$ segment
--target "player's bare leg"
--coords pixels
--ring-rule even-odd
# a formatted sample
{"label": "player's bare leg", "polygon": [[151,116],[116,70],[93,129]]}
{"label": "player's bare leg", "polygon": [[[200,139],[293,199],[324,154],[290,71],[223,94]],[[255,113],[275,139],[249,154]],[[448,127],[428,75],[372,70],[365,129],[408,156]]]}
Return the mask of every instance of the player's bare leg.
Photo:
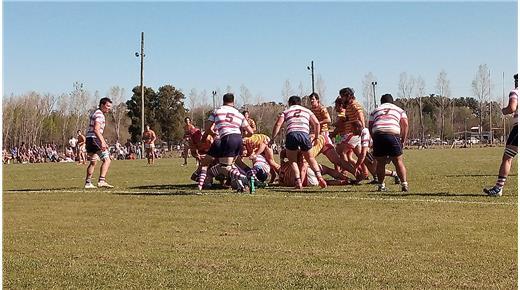
{"label": "player's bare leg", "polygon": [[89,189],[92,188],[96,188],[92,183],[92,177],[95,169],[96,161],[97,161],[95,156],[92,155],[94,154],[89,154],[88,158],[90,159],[89,165],[87,167],[87,171],[85,181],[85,188]]}
{"label": "player's bare leg", "polygon": [[517,146],[511,145],[506,145],[506,147],[502,159],[496,184],[492,188],[488,189],[484,189],[484,191],[487,195],[498,197],[502,195],[502,190],[509,174],[513,159],[516,155],[518,150]]}
{"label": "player's bare leg", "polygon": [[401,185],[402,191],[408,191],[407,174],[406,168],[404,164],[403,157],[402,155],[395,157],[391,157],[391,160],[395,167],[398,175],[401,181]]}
{"label": "player's bare leg", "polygon": [[291,168],[294,174],[295,178],[295,188],[298,189],[302,189],[303,187],[299,169],[297,162],[298,154],[298,150],[292,150],[286,149],[287,158],[289,163],[291,164]]}

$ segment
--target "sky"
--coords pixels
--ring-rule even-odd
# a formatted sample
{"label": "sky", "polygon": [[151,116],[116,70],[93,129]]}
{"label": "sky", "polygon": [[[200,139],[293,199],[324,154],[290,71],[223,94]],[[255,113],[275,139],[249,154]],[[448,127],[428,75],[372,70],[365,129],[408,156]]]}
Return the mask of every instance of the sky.
{"label": "sky", "polygon": [[436,93],[436,78],[443,69],[450,83],[452,96],[472,96],[471,83],[480,64],[487,64],[491,71],[494,97],[502,98],[502,72],[505,76],[506,92],[512,87],[512,74],[517,73],[518,53],[517,18],[517,2],[229,2],[23,2],[3,1],[3,96],[19,95],[32,91],[59,95],[72,91],[74,82],[81,82],[90,93],[98,91],[101,96],[107,95],[111,86],[125,88],[127,100],[131,97],[131,89],[140,83],[140,61],[134,54],[140,50],[141,31],[145,33],[144,84],[156,90],[162,85],[171,84],[188,95],[192,89],[210,92],[217,89],[224,91],[228,85],[238,97],[241,85],[246,86],[254,97],[258,96],[267,101],[281,101],[283,83],[288,79],[296,94],[301,81],[306,91],[311,92],[311,76],[307,67],[314,60],[315,74],[323,79],[325,86],[324,102],[331,104],[342,87],[354,87],[358,98],[362,99],[362,82],[366,74],[371,73],[377,78],[377,94],[390,93],[397,97],[399,77],[402,72],[425,79],[427,93]]}

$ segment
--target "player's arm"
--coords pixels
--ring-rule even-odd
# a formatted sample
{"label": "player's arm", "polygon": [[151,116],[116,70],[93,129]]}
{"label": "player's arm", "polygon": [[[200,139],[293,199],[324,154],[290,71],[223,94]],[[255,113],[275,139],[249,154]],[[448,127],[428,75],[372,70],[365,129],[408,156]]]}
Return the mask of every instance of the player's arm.
{"label": "player's arm", "polygon": [[512,92],[510,94],[509,103],[508,101],[508,106],[502,109],[502,113],[505,115],[511,114],[515,112],[517,110],[517,106],[518,102],[517,98],[511,98],[511,94],[515,94]]}
{"label": "player's arm", "polygon": [[248,122],[246,120],[245,124],[246,124],[244,128],[243,126],[244,132],[247,133],[243,135],[246,137],[249,137],[253,135],[254,133],[254,129],[250,126]]}
{"label": "player's arm", "polygon": [[359,108],[356,113],[356,119],[360,121],[361,122],[363,127],[365,127],[365,123],[364,114],[361,108]]}
{"label": "player's arm", "polygon": [[201,142],[203,142],[207,139],[208,135],[213,135],[214,122],[210,121],[209,121],[205,124],[205,128],[203,136],[202,134]]}
{"label": "player's arm", "polygon": [[312,127],[313,125],[314,133],[315,135],[314,140],[317,140],[319,138],[320,132],[320,124],[318,120],[314,114],[311,114],[310,116],[310,120]]}
{"label": "player's arm", "polygon": [[156,132],[152,131],[151,130],[152,136],[151,144],[154,144],[157,138],[155,133]]}
{"label": "player's arm", "polygon": [[250,159],[253,160],[256,158],[256,155],[262,154],[267,147],[267,146],[268,145],[263,142],[261,142],[261,143],[255,152],[254,150],[250,156]]}
{"label": "player's arm", "polygon": [[330,115],[326,109],[325,110],[324,108],[322,113],[323,113],[325,117],[325,119],[324,119],[319,122],[321,126],[322,123],[323,124],[327,124],[331,122],[331,120]]}
{"label": "player's arm", "polygon": [[253,131],[257,131],[257,129],[256,122],[252,119],[251,118],[251,123],[250,125],[253,130]]}
{"label": "player's arm", "polygon": [[400,121],[400,130],[401,143],[404,145],[407,139],[408,131],[408,119],[406,118],[401,118]]}
{"label": "player's arm", "polygon": [[94,127],[94,133],[95,135],[101,143],[101,150],[103,151],[107,149],[108,149],[108,145],[107,145],[105,140],[100,131],[101,126],[99,122],[96,121]]}
{"label": "player's arm", "polygon": [[361,148],[361,152],[359,156],[355,165],[356,171],[357,171],[364,162],[368,151],[368,147],[362,146]]}
{"label": "player's arm", "polygon": [[271,143],[273,143],[275,139],[278,135],[280,131],[282,125],[284,121],[284,115],[282,114],[280,114],[273,128],[271,138]]}

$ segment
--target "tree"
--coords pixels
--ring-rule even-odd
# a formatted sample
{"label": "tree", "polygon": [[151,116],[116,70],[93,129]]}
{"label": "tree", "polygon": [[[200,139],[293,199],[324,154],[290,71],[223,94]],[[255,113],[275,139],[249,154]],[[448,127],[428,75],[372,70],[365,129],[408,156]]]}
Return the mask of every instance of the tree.
{"label": "tree", "polygon": [[243,104],[244,108],[247,108],[247,105],[250,103],[252,96],[248,88],[243,84],[240,87],[240,97],[242,101],[242,106]]}
{"label": "tree", "polygon": [[486,64],[481,64],[478,68],[475,78],[472,82],[472,88],[473,92],[479,103],[479,110],[478,114],[479,118],[479,124],[480,142],[483,138],[482,134],[483,120],[483,103],[488,100],[490,96],[491,84],[490,75],[488,67]]}
{"label": "tree", "polygon": [[423,79],[419,76],[416,81],[415,91],[416,101],[418,105],[419,118],[420,124],[420,128],[421,144],[424,144],[425,136],[424,137],[425,131],[423,113],[423,106],[422,99],[425,94],[425,83]]}
{"label": "tree", "polygon": [[188,96],[190,112],[191,112],[191,120],[193,120],[194,116],[194,112],[197,102],[198,95],[197,94],[197,90],[194,88],[192,88],[189,95]]}
{"label": "tree", "polygon": [[320,101],[322,104],[326,104],[327,103],[327,99],[325,94],[326,92],[326,86],[324,81],[320,74],[318,74],[316,80],[316,85],[315,89],[318,94],[320,97]]}
{"label": "tree", "polygon": [[155,109],[156,124],[160,129],[161,135],[161,139],[168,142],[168,146],[175,140],[180,140],[184,134],[183,125],[183,121],[186,110],[184,106],[184,101],[185,97],[183,93],[171,85],[166,85],[161,87],[160,87],[156,95],[157,97],[157,106]]}
{"label": "tree", "polygon": [[292,96],[293,92],[290,81],[287,79],[286,79],[283,85],[281,93],[282,97],[282,100],[284,104],[287,104],[289,97]]}
{"label": "tree", "polygon": [[440,108],[440,117],[441,121],[440,130],[440,136],[441,140],[444,140],[445,130],[445,114],[446,110],[450,103],[450,99],[449,99],[451,95],[450,82],[447,78],[447,74],[443,69],[439,74],[437,79],[437,83],[436,87],[438,96],[438,104]]}
{"label": "tree", "polygon": [[120,131],[122,121],[127,114],[127,109],[126,105],[124,101],[124,96],[125,90],[118,86],[114,86],[110,88],[109,95],[113,103],[112,112],[111,116],[114,122],[114,125],[116,137],[116,141],[121,140],[121,136]]}
{"label": "tree", "polygon": [[400,78],[398,88],[398,95],[402,102],[404,106],[403,110],[407,111],[410,127],[410,135],[413,136],[415,135],[414,120],[415,122],[414,109],[414,102],[411,101],[412,94],[414,90],[415,84],[415,78],[412,76],[408,76],[406,72],[400,73]]}
{"label": "tree", "polygon": [[[126,103],[128,111],[128,117],[130,117],[131,123],[128,129],[129,134],[130,133],[132,142],[141,141],[141,137],[143,129],[141,126],[141,91],[140,86],[137,86],[132,89],[133,94],[130,100],[129,99]],[[144,107],[145,119],[146,123],[152,127],[155,127],[154,120],[155,122],[154,109],[156,101],[156,95],[153,89],[148,87],[144,87],[144,92],[145,96]]]}

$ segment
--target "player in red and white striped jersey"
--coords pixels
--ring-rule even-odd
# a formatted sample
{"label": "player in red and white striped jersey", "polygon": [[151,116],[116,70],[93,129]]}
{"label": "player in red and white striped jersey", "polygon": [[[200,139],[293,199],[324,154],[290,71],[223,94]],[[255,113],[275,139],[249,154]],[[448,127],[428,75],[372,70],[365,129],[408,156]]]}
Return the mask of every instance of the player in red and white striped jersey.
{"label": "player in red and white striped jersey", "polygon": [[[242,186],[242,180],[246,181],[246,176],[242,174],[232,166],[236,158],[241,154],[242,148],[242,128],[247,134],[252,135],[253,131],[245,118],[234,106],[234,94],[228,93],[223,96],[223,105],[212,112],[208,119],[203,137],[201,138],[205,141],[207,134],[213,133],[215,129],[220,137],[220,142],[214,142],[202,162],[201,171],[199,175],[198,187],[201,191],[206,177],[207,169],[213,158],[218,158],[219,162],[218,168],[218,172],[224,176],[228,176],[233,179],[237,179],[238,184]],[[239,185],[239,191],[243,191],[244,187]]]}
{"label": "player in red and white striped jersey", "polygon": [[86,136],[86,149],[88,158],[90,162],[87,168],[87,171],[85,183],[85,189],[96,188],[92,183],[92,177],[98,157],[103,162],[100,169],[100,174],[98,182],[98,187],[103,187],[112,188],[113,186],[107,183],[105,179],[110,165],[110,156],[107,143],[102,135],[105,127],[105,118],[104,114],[110,112],[112,105],[112,101],[108,98],[102,98],[99,104],[99,108],[90,115],[89,125]]}
{"label": "player in red and white striped jersey", "polygon": [[308,162],[310,166],[315,172],[319,182],[320,187],[324,188],[328,186],[323,178],[322,178],[319,166],[314,157],[310,154],[310,150],[312,147],[312,142],[310,136],[309,137],[310,128],[309,124],[312,124],[314,131],[314,139],[318,138],[320,134],[320,127],[319,122],[314,114],[308,109],[301,106],[301,98],[298,96],[291,96],[288,102],[289,108],[285,110],[280,114],[276,123],[273,128],[272,136],[271,140],[274,140],[279,133],[282,125],[285,121],[286,127],[286,140],[285,144],[287,151],[287,156],[291,165],[295,178],[296,188],[301,189],[302,187],[302,180],[300,176],[300,172],[298,167],[297,160],[298,152],[301,151],[304,157]]}
{"label": "player in red and white striped jersey", "polygon": [[[372,147],[372,140],[370,136],[369,128],[364,128],[362,123],[357,120],[353,123],[353,133],[360,137],[360,154],[355,165],[356,171],[355,176],[357,177],[361,175],[366,177],[366,169],[362,166],[365,165],[368,170],[372,175],[375,179],[370,183],[378,183],[377,180],[376,165],[377,163],[369,149]],[[395,184],[400,184],[400,180],[396,172],[385,169],[385,176],[389,176],[394,177]]]}
{"label": "player in red and white striped jersey", "polygon": [[508,106],[502,109],[502,112],[504,115],[513,114],[514,118],[514,124],[510,132],[507,140],[505,149],[500,167],[496,185],[489,189],[484,189],[484,192],[490,196],[498,197],[502,195],[502,191],[509,173],[511,166],[513,158],[517,155],[518,149],[518,74],[515,74],[513,78],[514,78],[514,82],[515,88],[510,92],[509,97]]}
{"label": "player in red and white striped jersey", "polygon": [[385,167],[387,158],[390,158],[396,169],[401,182],[401,191],[408,191],[408,185],[406,177],[406,170],[402,156],[402,149],[407,137],[408,131],[408,120],[405,111],[399,107],[393,104],[393,97],[389,94],[384,94],[381,98],[381,105],[376,108],[370,115],[369,120],[369,130],[371,133],[373,141],[374,155],[377,161],[378,190],[385,191],[386,189],[384,182],[385,174]]}

